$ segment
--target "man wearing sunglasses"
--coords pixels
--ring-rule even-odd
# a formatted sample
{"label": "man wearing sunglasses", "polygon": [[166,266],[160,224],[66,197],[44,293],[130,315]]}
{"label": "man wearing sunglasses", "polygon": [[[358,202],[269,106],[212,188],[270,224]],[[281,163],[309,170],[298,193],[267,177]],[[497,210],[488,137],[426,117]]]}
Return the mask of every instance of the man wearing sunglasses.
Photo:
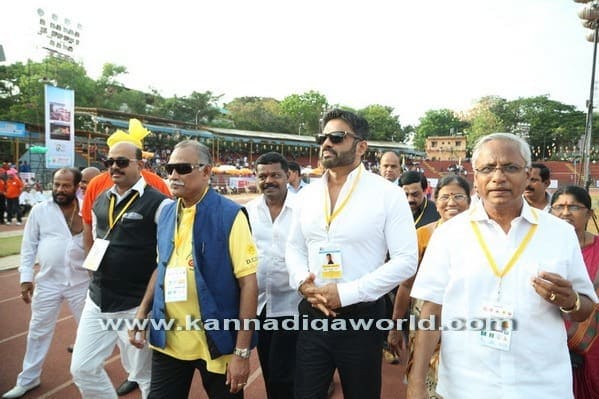
{"label": "man wearing sunglasses", "polygon": [[[151,309],[153,321],[175,320],[175,327],[168,329],[156,329],[153,322],[150,327],[150,343],[153,350],[150,398],[187,398],[195,369],[200,371],[203,385],[210,398],[243,398],[243,389],[248,382],[250,350],[255,344],[253,332],[244,321],[255,318],[257,305],[257,284],[256,280],[257,252],[252,237],[246,212],[241,206],[219,194],[210,187],[211,157],[207,147],[194,140],[185,140],[175,146],[166,167],[172,192],[178,201],[165,207],[158,224],[158,267],[153,274],[136,316],[145,320]],[[130,331],[130,343],[141,348],[145,341],[145,331]],[[225,328],[229,321],[239,321],[239,328]],[[209,323],[220,328],[201,328]]]}
{"label": "man wearing sunglasses", "polygon": [[[379,398],[381,391],[381,372],[383,332],[373,325],[386,316],[383,296],[415,273],[417,260],[416,233],[406,197],[397,187],[381,177],[365,170],[361,161],[368,148],[366,140],[369,135],[368,123],[365,119],[347,111],[336,109],[325,114],[323,133],[316,136],[316,140],[320,145],[320,162],[326,171],[321,180],[304,188],[296,205],[286,250],[286,261],[290,277],[290,285],[304,297],[299,306],[300,316],[311,320],[310,326],[346,321],[346,328],[322,330],[310,329],[299,331],[295,386],[297,398],[325,397],[333,372],[338,369],[345,398]],[[370,327],[358,328],[347,322],[351,319],[371,323]],[[329,265],[327,254],[331,254],[335,262]],[[391,259],[385,261],[388,250]]]}
{"label": "man wearing sunglasses", "polygon": [[[81,216],[84,224],[83,241],[84,247],[87,253],[91,248],[93,243],[92,226],[92,209],[94,202],[99,195],[106,190],[110,189],[114,184],[109,170],[108,170],[92,178],[87,185],[84,194],[81,209]],[[134,144],[136,148],[143,149],[142,139],[150,132],[142,127],[140,122],[133,119],[130,122],[130,132],[127,133],[121,130],[116,131],[108,137],[107,142],[109,150],[118,143],[127,142]],[[141,174],[147,184],[167,196],[171,196],[170,190],[162,178],[148,169],[142,167]],[[127,394],[138,388],[137,383],[128,378],[121,383],[117,389],[117,395],[122,396]],[[105,165],[108,169],[115,164],[115,159],[105,161]],[[122,363],[125,370],[129,370],[129,365]],[[121,357],[122,362],[126,361],[126,357]]]}
{"label": "man wearing sunglasses", "polygon": [[157,221],[162,209],[172,201],[163,194],[147,185],[141,174],[143,166],[141,149],[131,142],[120,142],[110,148],[106,165],[114,185],[97,197],[92,210],[92,228],[96,239],[84,266],[93,271],[88,294],[77,331],[71,366],[72,377],[84,398],[116,398],[117,394],[103,366],[104,361],[110,356],[118,342],[121,350],[121,357],[130,379],[138,384],[142,392],[142,397],[147,397],[150,383],[150,350],[146,345],[139,350],[128,345],[128,332],[125,326],[115,330],[101,329],[99,319],[109,320],[130,319],[134,317],[149,280],[156,266],[156,241]]}

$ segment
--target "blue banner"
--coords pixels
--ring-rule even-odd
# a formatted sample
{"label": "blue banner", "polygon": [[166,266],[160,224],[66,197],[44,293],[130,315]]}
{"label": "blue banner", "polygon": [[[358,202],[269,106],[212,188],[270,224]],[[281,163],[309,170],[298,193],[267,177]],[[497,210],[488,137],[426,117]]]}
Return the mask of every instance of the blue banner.
{"label": "blue banner", "polygon": [[26,131],[25,126],[23,123],[3,121],[0,121],[0,136],[18,137],[21,138],[25,137]]}

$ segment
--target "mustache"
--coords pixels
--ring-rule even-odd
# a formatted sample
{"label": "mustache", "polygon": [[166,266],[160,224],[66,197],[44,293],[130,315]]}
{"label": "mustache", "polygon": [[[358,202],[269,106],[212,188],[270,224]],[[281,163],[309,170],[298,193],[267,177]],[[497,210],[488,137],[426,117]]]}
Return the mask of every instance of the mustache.
{"label": "mustache", "polygon": [[273,188],[278,188],[278,185],[274,184],[266,184],[262,187],[264,187],[264,189]]}

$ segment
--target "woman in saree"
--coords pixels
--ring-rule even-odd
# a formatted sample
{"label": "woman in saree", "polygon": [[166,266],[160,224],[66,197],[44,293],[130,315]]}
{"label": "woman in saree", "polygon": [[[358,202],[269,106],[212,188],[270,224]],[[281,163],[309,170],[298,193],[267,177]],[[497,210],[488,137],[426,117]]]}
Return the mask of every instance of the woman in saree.
{"label": "woman in saree", "polygon": [[[439,220],[421,227],[417,229],[419,264],[423,256],[429,241],[437,226],[468,209],[471,201],[469,181],[458,175],[447,175],[438,182],[434,197],[437,210],[440,216]],[[393,316],[395,320],[408,316],[407,312],[410,308],[410,314],[419,317],[422,301],[410,300],[410,292],[415,276],[401,283],[397,291],[394,305]],[[426,384],[430,399],[442,398],[435,391],[436,387],[439,356],[439,344],[431,359]],[[400,356],[400,352],[405,348],[404,331],[398,330],[390,330],[388,338],[389,349],[395,356]],[[413,351],[415,331],[409,331],[409,356],[405,375],[409,375]]]}
{"label": "woman in saree", "polygon": [[[593,217],[592,203],[590,195],[584,188],[577,186],[567,186],[559,189],[553,194],[551,201],[551,213],[571,224],[574,228],[579,241],[585,264],[590,278],[594,284],[595,290],[599,295],[599,237],[593,234],[587,230],[588,221]],[[575,399],[584,399],[599,398],[599,342],[595,342],[586,353],[582,354],[575,353],[572,349],[570,339],[569,345],[571,349],[571,355],[573,366],[573,387]],[[567,320],[566,324],[569,338],[571,338],[579,328],[584,328],[581,323],[571,322]],[[593,312],[590,317],[596,317]],[[594,312],[598,312],[596,306]]]}

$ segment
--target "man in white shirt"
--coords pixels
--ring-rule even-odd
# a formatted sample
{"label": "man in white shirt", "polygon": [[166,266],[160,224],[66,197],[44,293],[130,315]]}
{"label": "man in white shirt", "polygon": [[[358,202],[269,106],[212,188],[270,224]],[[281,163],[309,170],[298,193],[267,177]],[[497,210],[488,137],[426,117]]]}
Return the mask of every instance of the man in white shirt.
{"label": "man in white shirt", "polygon": [[86,190],[87,186],[92,179],[101,173],[99,169],[95,167],[88,167],[81,170],[82,177],[77,193],[79,199],[82,200]]}
{"label": "man in white shirt", "polygon": [[[412,276],[416,270],[417,256],[416,236],[413,220],[405,194],[380,176],[368,172],[360,161],[368,148],[367,139],[369,135],[368,123],[365,119],[347,111],[336,109],[325,114],[323,133],[315,137],[320,146],[320,161],[326,171],[321,180],[305,187],[294,209],[293,222],[286,249],[286,261],[290,277],[290,285],[304,296],[299,307],[300,315],[310,320],[310,327],[299,332],[295,387],[297,397],[325,397],[333,371],[338,370],[345,398],[379,398],[381,389],[381,371],[383,332],[373,324],[384,317],[385,308],[383,296],[402,281]],[[371,324],[361,328],[351,325],[351,320]],[[336,325],[342,328],[324,329],[318,325]],[[328,263],[328,253],[334,260],[333,264]],[[388,250],[391,260],[384,261]]]}
{"label": "man in white shirt", "polygon": [[381,156],[379,170],[380,175],[389,181],[395,184],[395,185],[399,185],[399,178],[402,171],[400,163],[400,159],[398,155],[393,151],[387,151]]}
{"label": "man in white shirt", "polygon": [[39,203],[44,202],[48,199],[44,193],[41,187],[41,186],[37,187],[36,186],[36,190],[34,194],[34,199],[35,203]]}
{"label": "man in white shirt", "polygon": [[302,179],[301,174],[301,168],[299,164],[290,160],[288,163],[289,175],[287,187],[287,192],[292,193],[290,194],[295,194],[299,193],[302,188],[306,185]]}
{"label": "man in white shirt", "polygon": [[19,207],[20,205],[22,215],[25,216],[28,214],[31,209],[36,203],[34,195],[31,191],[31,185],[26,185],[23,190],[19,197]]}
{"label": "man in white shirt", "polygon": [[289,286],[289,277],[285,261],[285,248],[293,214],[293,201],[296,197],[289,194],[287,188],[288,162],[280,153],[270,152],[262,155],[255,161],[257,184],[262,195],[246,204],[254,239],[258,249],[258,267],[257,271],[258,289],[258,314],[262,325],[266,322],[275,322],[280,328],[276,330],[259,329],[257,349],[268,398],[273,399],[294,399],[294,379],[296,356],[297,330],[283,329],[283,322],[298,316],[298,307],[301,297],[298,292]]}
{"label": "man in white shirt", "polygon": [[[78,212],[79,207],[75,193],[82,174],[76,168],[63,168],[54,172],[52,198],[34,207],[25,225],[21,251],[20,281],[22,298],[25,303],[31,303],[32,314],[27,339],[27,343],[22,372],[18,375],[16,386],[2,396],[7,399],[20,397],[30,390],[40,385],[40,379],[43,363],[49,348],[62,302],[66,300],[76,321],[79,322],[85,300],[89,279],[87,271],[81,267],[84,259],[82,236],[82,222]],[[34,279],[34,266],[37,255],[41,269]]]}
{"label": "man in white shirt", "polygon": [[544,163],[531,163],[529,182],[524,191],[524,197],[530,206],[540,209],[546,212],[550,212],[551,206],[550,201],[552,196],[546,191],[551,182],[550,177],[550,170]]}
{"label": "man in white shirt", "polygon": [[413,365],[408,378],[408,398],[426,398],[425,380],[431,355],[442,335],[438,391],[444,398],[552,398],[559,399],[572,398],[572,378],[564,318],[580,321],[585,320],[597,298],[584,264],[577,238],[571,226],[552,216],[529,206],[521,197],[530,176],[531,155],[528,144],[518,136],[506,133],[495,133],[479,139],[473,151],[474,176],[481,202],[437,228],[428,246],[411,292],[412,297],[425,300],[420,318],[442,320],[445,330],[417,331]]}

